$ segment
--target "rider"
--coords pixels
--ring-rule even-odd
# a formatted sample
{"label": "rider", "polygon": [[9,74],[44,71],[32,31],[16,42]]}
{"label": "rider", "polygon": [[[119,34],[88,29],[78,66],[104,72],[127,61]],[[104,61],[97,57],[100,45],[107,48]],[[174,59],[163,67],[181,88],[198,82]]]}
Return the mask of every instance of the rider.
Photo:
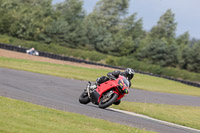
{"label": "rider", "polygon": [[[99,78],[97,78],[96,83],[94,85],[90,86],[90,89],[95,90],[97,88],[97,84],[99,86],[100,84],[105,82],[111,79],[112,80],[116,80],[119,76],[120,75],[121,75],[127,78],[129,82],[129,86],[130,88],[131,84],[130,80],[134,77],[134,73],[135,73],[133,69],[131,68],[126,68],[124,72],[118,71],[109,72],[107,75],[109,77],[103,76]],[[119,105],[121,102],[121,100],[119,100],[114,103],[115,105]],[[128,93],[127,90],[124,90],[124,93]],[[92,93],[94,93],[93,91]]]}
{"label": "rider", "polygon": [[104,76],[97,78],[95,85],[91,86],[91,89],[95,89],[97,86],[98,85],[99,87],[100,84],[105,82],[111,79],[112,80],[113,80],[117,79],[119,75],[121,75],[127,78],[130,84],[129,83],[129,88],[131,86],[131,82],[130,81],[134,76],[135,72],[134,71],[132,68],[126,68],[124,72],[118,71],[109,72],[107,75],[109,77]]}

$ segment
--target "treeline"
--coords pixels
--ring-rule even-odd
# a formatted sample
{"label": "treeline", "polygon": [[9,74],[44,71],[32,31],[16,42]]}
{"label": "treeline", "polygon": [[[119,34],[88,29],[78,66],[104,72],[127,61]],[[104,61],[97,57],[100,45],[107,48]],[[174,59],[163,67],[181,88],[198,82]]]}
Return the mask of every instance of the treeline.
{"label": "treeline", "polygon": [[188,31],[177,37],[175,33],[177,25],[175,21],[175,14],[169,9],[162,15],[155,26],[148,32],[143,29],[143,21],[141,18],[137,18],[137,13],[127,16],[128,14],[129,0],[99,0],[94,9],[90,14],[86,14],[83,8],[83,4],[82,0],[66,0],[63,2],[52,6],[52,0],[0,0],[0,33],[26,40],[30,40],[44,42],[47,44],[55,43],[66,47],[90,50],[95,50],[107,54],[124,57],[152,64],[155,64],[164,67],[174,67],[184,69],[195,72],[200,72],[200,40],[191,39]]}

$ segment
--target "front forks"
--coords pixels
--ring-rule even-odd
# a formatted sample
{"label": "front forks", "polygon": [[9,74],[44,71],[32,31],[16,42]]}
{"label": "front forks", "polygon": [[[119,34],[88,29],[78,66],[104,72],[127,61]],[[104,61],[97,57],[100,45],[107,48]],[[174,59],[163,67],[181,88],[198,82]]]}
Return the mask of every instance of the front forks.
{"label": "front forks", "polygon": [[89,99],[91,99],[90,93],[90,89],[91,83],[90,80],[87,85],[86,90],[88,94]]}

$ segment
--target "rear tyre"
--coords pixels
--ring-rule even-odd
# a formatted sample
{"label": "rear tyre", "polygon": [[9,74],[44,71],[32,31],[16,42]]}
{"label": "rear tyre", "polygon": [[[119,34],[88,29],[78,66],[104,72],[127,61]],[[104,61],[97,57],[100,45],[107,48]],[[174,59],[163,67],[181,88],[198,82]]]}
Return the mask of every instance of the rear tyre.
{"label": "rear tyre", "polygon": [[102,101],[105,99],[102,98],[99,103],[99,108],[103,108],[102,109],[106,108],[111,105],[117,100],[118,96],[118,94],[114,93],[113,93],[111,97],[108,101],[104,102]]}
{"label": "rear tyre", "polygon": [[88,94],[85,90],[80,96],[79,98],[79,102],[82,104],[87,104],[91,101],[90,100],[88,96]]}

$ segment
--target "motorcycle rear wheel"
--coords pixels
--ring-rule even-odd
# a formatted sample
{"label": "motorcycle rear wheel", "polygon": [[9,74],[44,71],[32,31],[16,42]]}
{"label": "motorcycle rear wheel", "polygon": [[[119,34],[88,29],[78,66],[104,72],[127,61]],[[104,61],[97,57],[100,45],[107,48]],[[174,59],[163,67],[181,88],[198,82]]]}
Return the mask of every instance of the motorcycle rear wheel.
{"label": "motorcycle rear wheel", "polygon": [[110,100],[104,103],[103,100],[105,99],[101,99],[99,103],[99,108],[103,108],[102,109],[106,108],[111,105],[117,100],[118,96],[118,94],[114,93],[113,93],[111,98],[109,99]]}
{"label": "motorcycle rear wheel", "polygon": [[91,101],[90,100],[88,96],[88,94],[85,90],[80,96],[79,98],[79,102],[82,104],[87,104]]}

